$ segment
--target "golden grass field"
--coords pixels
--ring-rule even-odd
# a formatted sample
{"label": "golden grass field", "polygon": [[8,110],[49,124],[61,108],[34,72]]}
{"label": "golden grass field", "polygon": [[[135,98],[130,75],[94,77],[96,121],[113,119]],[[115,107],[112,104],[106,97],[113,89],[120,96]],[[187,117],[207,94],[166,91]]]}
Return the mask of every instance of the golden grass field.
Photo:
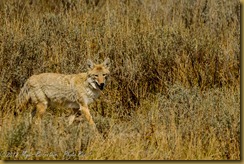
{"label": "golden grass field", "polygon": [[[240,62],[240,1],[234,0],[89,0],[0,0],[0,135],[0,160],[240,160]],[[76,122],[71,126],[67,126],[68,109],[58,108],[49,108],[45,114],[39,129],[30,124],[29,117],[32,106],[28,106],[20,114],[16,116],[16,98],[22,86],[31,75],[46,72],[51,72],[68,74],[86,72],[86,60],[91,59],[98,63],[102,61],[107,57],[111,58],[111,76],[103,95],[89,107],[99,131],[99,135],[93,133],[85,118],[80,122]]]}

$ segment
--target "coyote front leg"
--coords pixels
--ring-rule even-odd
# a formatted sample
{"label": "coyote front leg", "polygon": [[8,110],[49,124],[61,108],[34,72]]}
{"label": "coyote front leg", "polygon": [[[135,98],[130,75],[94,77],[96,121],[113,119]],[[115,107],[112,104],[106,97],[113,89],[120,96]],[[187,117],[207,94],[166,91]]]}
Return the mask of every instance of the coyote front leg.
{"label": "coyote front leg", "polygon": [[81,105],[80,103],[80,109],[79,110],[83,112],[86,118],[90,125],[93,125],[91,126],[95,127],[95,124],[89,110],[87,105]]}

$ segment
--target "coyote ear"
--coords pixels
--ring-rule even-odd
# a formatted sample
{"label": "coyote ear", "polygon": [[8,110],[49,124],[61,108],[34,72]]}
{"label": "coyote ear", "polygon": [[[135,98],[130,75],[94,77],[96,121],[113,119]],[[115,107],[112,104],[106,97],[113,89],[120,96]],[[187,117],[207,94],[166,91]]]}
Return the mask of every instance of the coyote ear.
{"label": "coyote ear", "polygon": [[87,61],[87,65],[88,69],[92,69],[94,65],[94,64],[89,58]]}
{"label": "coyote ear", "polygon": [[104,66],[108,68],[110,67],[110,60],[111,59],[107,58],[106,59],[103,63]]}

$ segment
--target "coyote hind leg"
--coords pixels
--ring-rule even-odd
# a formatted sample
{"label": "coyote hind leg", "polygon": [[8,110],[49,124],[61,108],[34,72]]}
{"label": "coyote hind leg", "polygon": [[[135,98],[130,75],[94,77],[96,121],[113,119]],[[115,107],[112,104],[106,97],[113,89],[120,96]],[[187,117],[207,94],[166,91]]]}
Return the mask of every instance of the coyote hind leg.
{"label": "coyote hind leg", "polygon": [[47,108],[47,103],[37,103],[36,105],[36,109],[33,110],[31,114],[32,120],[34,116],[35,118],[36,116],[35,120],[35,123],[38,123],[36,124],[40,123],[44,113],[45,113],[45,112]]}
{"label": "coyote hind leg", "polygon": [[36,106],[36,111],[37,109],[36,113],[37,111],[36,115],[37,113],[37,118],[42,119],[43,115],[45,112],[47,108],[47,103],[38,103]]}
{"label": "coyote hind leg", "polygon": [[45,94],[39,87],[35,87],[35,89],[34,87],[30,93],[30,96],[33,104],[35,104],[35,109],[32,111],[31,116],[33,120],[33,117],[36,117],[36,120],[40,121],[42,119],[43,115],[45,112],[47,108],[48,102],[47,98]]}

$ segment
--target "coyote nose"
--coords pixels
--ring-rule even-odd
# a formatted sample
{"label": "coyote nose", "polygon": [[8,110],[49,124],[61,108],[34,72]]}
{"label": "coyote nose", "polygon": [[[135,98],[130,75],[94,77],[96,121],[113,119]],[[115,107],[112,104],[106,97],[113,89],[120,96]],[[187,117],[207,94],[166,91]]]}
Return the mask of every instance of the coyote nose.
{"label": "coyote nose", "polygon": [[99,87],[102,91],[104,88],[104,83],[100,83]]}

